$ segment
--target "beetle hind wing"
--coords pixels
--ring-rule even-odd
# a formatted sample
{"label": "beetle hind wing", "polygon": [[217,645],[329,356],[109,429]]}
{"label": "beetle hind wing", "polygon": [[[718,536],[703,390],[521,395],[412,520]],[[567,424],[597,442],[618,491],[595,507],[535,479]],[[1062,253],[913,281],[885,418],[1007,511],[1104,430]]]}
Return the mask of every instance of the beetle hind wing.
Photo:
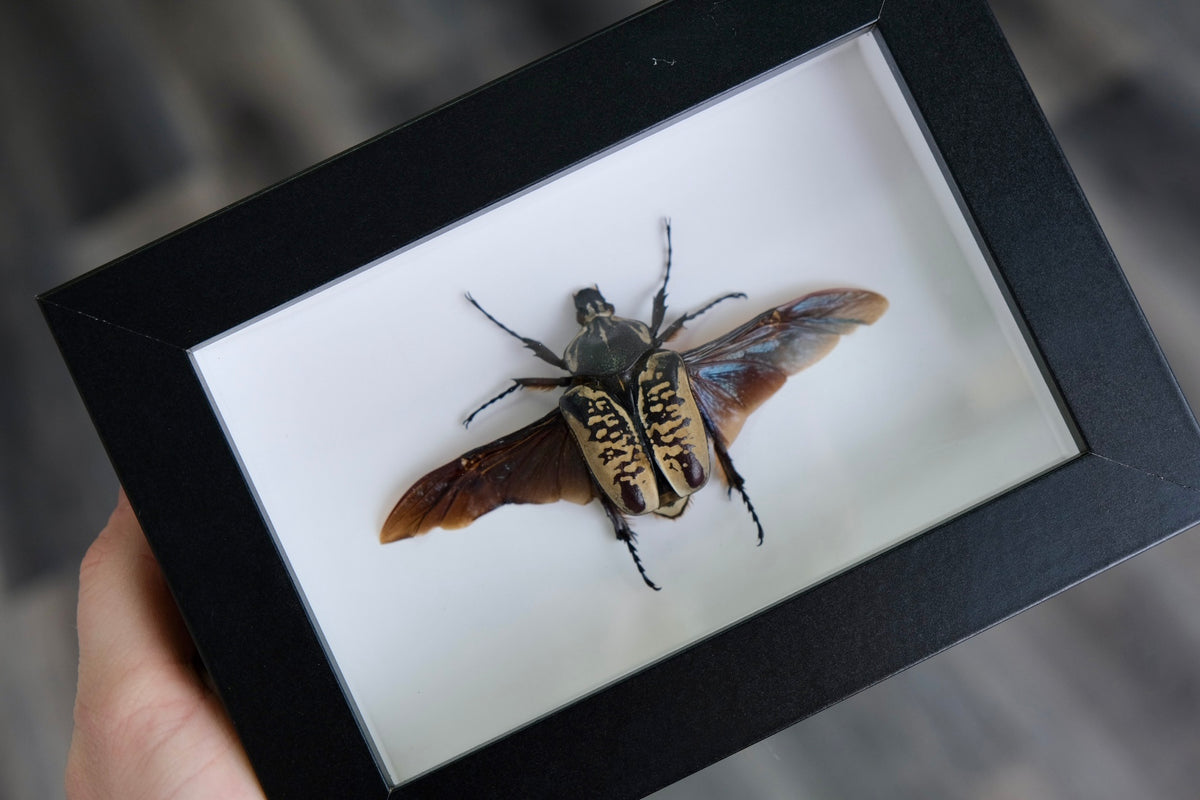
{"label": "beetle hind wing", "polygon": [[809,294],[765,312],[729,333],[683,354],[695,398],[707,422],[728,446],[736,438],[748,416],[784,385],[788,377],[814,364],[830,352],[841,337],[876,321],[888,307],[887,299],[875,292],[853,289],[833,289]]}
{"label": "beetle hind wing", "polygon": [[566,500],[585,505],[596,496],[590,475],[560,412],[555,410],[532,424],[473,450],[425,475],[404,494],[389,514],[380,534],[381,542],[386,543],[422,534],[438,527],[450,529],[465,527],[482,515],[504,504],[540,504]]}

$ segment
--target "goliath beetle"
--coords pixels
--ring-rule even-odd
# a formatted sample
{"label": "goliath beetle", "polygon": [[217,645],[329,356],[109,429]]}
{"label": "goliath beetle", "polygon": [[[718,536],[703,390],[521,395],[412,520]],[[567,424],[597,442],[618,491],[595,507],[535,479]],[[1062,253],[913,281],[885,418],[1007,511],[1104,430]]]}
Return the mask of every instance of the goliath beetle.
{"label": "goliath beetle", "polygon": [[619,317],[595,285],[573,295],[580,330],[560,357],[541,342],[517,334],[486,311],[468,294],[467,299],[492,322],[520,341],[538,358],[568,373],[560,378],[515,378],[513,385],[470,414],[466,426],[481,411],[519,388],[567,388],[554,411],[525,427],[471,451],[425,475],[401,497],[384,524],[380,540],[385,543],[422,534],[436,527],[460,528],[503,504],[600,501],[619,540],[625,543],[645,584],[658,591],[644,570],[627,517],[651,513],[674,519],[684,512],[692,495],[707,483],[714,459],[731,495],[736,489],[756,525],[760,546],[764,537],[762,524],[727,450],[749,415],[796,373],[828,354],[840,336],[875,321],[887,308],[886,298],[866,290],[834,289],[812,293],[767,311],[721,337],[683,353],[663,348],[686,324],[726,299],[745,297],[741,292],[724,295],[660,330],[666,314],[666,290],[671,268],[671,230],[667,223],[667,270],[654,300],[651,323]]}

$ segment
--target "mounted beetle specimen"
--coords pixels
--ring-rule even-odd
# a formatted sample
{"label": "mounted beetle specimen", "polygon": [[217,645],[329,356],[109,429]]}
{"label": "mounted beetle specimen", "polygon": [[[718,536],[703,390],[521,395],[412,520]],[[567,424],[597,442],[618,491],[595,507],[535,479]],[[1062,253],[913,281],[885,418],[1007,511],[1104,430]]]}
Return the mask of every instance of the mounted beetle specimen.
{"label": "mounted beetle specimen", "polygon": [[749,415],[796,373],[826,356],[841,336],[875,321],[887,308],[886,298],[866,290],[834,289],[809,294],[767,311],[721,337],[683,353],[663,348],[686,324],[724,300],[746,296],[740,292],[725,295],[663,327],[671,262],[671,230],[667,223],[667,271],[654,299],[651,323],[619,317],[596,287],[582,289],[573,296],[580,330],[559,357],[544,344],[518,334],[494,318],[467,294],[468,300],[503,331],[520,340],[537,357],[569,374],[559,378],[514,378],[513,385],[468,416],[466,425],[485,408],[520,388],[566,388],[555,410],[528,426],[471,451],[424,476],[403,495],[386,520],[380,536],[384,544],[439,528],[460,528],[504,504],[599,501],[646,584],[657,591],[642,565],[627,517],[651,513],[675,519],[686,510],[691,496],[708,482],[714,463],[729,491],[738,491],[757,528],[759,544],[763,542],[763,527],[727,450]]}

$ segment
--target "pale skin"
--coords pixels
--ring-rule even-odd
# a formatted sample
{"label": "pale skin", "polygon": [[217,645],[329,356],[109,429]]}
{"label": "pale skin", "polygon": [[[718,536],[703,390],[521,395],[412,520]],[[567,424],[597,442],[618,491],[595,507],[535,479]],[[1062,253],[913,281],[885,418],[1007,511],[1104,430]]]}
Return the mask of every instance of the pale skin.
{"label": "pale skin", "polygon": [[78,617],[80,659],[74,730],[65,773],[68,800],[264,800],[264,796],[224,709],[195,666],[195,649],[123,491],[109,521],[87,553],[81,566]]}

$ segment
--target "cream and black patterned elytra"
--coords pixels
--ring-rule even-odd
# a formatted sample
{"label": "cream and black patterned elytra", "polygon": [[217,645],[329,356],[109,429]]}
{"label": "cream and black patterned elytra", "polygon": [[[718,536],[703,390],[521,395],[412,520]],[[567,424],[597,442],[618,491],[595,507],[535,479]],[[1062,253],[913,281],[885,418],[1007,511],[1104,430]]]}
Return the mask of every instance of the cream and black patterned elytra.
{"label": "cream and black patterned elytra", "polygon": [[656,475],[638,431],[638,427],[628,412],[600,387],[576,386],[566,391],[559,402],[559,406],[597,484],[622,513],[637,515],[656,510],[659,504]]}
{"label": "cream and black patterned elytra", "polygon": [[828,354],[840,336],[874,321],[888,308],[886,298],[867,290],[837,289],[809,294],[765,312],[723,336],[684,353],[663,348],[688,322],[724,300],[745,296],[729,293],[663,327],[671,262],[670,228],[667,224],[667,271],[654,300],[651,323],[620,317],[595,286],[579,290],[573,298],[580,330],[559,357],[543,343],[517,334],[490,315],[468,295],[468,300],[505,332],[521,340],[538,358],[568,373],[561,378],[522,378],[467,417],[466,425],[485,408],[520,388],[565,388],[557,409],[534,423],[469,452],[422,477],[396,504],[383,527],[380,540],[387,542],[422,534],[436,527],[459,528],[501,505],[569,500],[583,504],[598,499],[620,541],[625,543],[645,584],[657,590],[642,565],[626,515],[654,514],[674,519],[684,512],[692,495],[706,485],[714,465],[731,491],[738,491],[757,528],[759,545],[763,540],[763,527],[727,451],[747,416],[783,385],[787,378]]}
{"label": "cream and black patterned elytra", "polygon": [[[704,486],[708,480],[710,463],[709,446],[701,412],[693,395],[682,356],[675,351],[662,350],[651,353],[638,375],[638,411],[653,458],[664,479],[685,504],[687,497]],[[676,516],[683,511],[684,504],[680,505],[666,516]]]}

